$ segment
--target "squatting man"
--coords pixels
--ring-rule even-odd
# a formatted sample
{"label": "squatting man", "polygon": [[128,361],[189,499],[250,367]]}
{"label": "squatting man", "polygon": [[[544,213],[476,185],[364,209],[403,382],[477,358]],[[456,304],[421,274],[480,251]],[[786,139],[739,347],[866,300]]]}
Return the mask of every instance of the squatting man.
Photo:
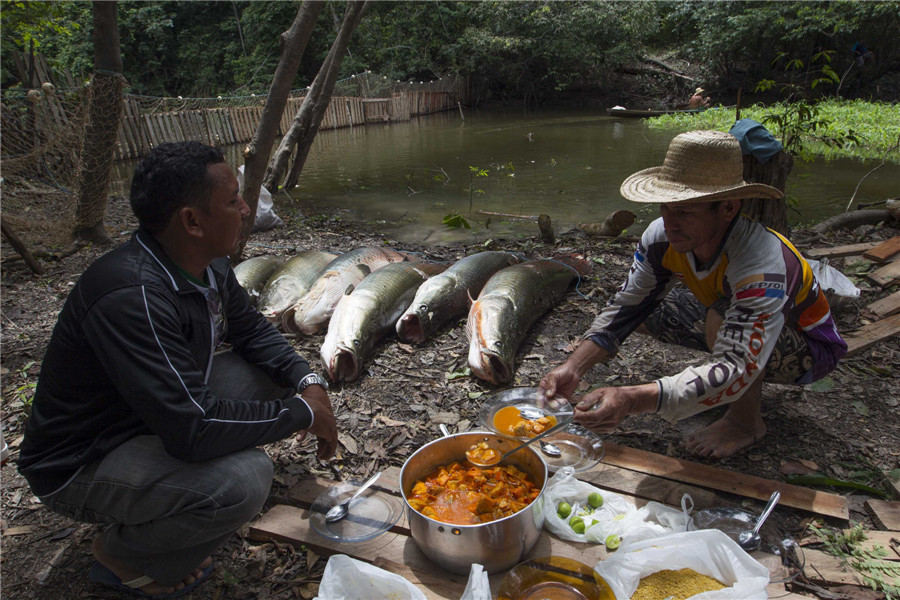
{"label": "squatting man", "polygon": [[774,187],[743,182],[741,145],[732,134],[716,131],[693,131],[676,136],[669,146],[663,165],[639,171],[626,179],[619,190],[623,197],[635,202],[659,204],[661,217],[651,223],[641,237],[627,280],[581,338],[579,345],[568,359],[545,376],[540,384],[547,397],[572,399],[578,385],[595,364],[615,356],[622,342],[634,331],[711,353],[704,362],[647,384],[594,389],[579,399],[575,407],[575,420],[595,432],[612,432],[627,416],[654,412],[670,420],[682,419],[720,405],[729,405],[722,417],[688,436],[685,447],[701,457],[725,458],[761,439],[767,430],[761,414],[762,381],[805,384],[818,380],[833,370],[848,348],[838,333],[827,301],[808,263],[785,237],[740,214],[742,198],[778,199],[783,195]]}
{"label": "squatting man", "polygon": [[51,510],[74,519],[108,526],[91,544],[95,561],[89,572],[90,580],[148,598],[171,598],[184,595],[210,575],[213,552],[264,506],[273,478],[273,463],[259,446],[292,436],[316,435],[318,458],[329,459],[337,448],[336,424],[324,382],[249,302],[248,294],[238,284],[228,258],[240,244],[242,220],[251,212],[239,194],[239,184],[220,151],[195,141],[157,145],[136,167],[129,201],[140,226],[129,241],[93,262],[74,286],[59,316],[46,352],[17,466],[38,498]]}

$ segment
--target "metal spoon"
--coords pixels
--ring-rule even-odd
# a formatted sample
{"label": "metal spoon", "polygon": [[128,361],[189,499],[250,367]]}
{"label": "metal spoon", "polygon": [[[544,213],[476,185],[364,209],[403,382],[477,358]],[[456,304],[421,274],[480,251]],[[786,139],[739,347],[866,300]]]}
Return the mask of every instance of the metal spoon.
{"label": "metal spoon", "polygon": [[378,472],[368,480],[347,500],[332,507],[325,515],[325,522],[332,523],[341,520],[348,514],[352,502],[357,498],[379,478],[382,472]]}
{"label": "metal spoon", "polygon": [[[534,407],[521,407],[519,415],[520,417],[527,420],[534,420],[547,415],[539,409]],[[555,444],[541,440],[540,445],[541,450],[545,455],[556,458],[562,455],[561,450]],[[561,416],[567,416],[573,414],[568,412],[562,413],[549,413],[558,418]]]}
{"label": "metal spoon", "polygon": [[754,550],[759,546],[761,538],[759,534],[759,530],[778,502],[780,498],[780,492],[774,490],[767,504],[758,519],[755,526],[752,531],[743,531],[738,534],[738,544],[747,552]]}
{"label": "metal spoon", "polygon": [[502,455],[497,461],[493,461],[488,463],[472,460],[472,457],[467,454],[467,459],[473,464],[477,466],[492,466],[498,464],[508,457],[512,454],[541,439],[569,424],[573,420],[574,416],[570,415],[558,419],[558,423],[554,426],[548,429],[542,433],[528,440]]}

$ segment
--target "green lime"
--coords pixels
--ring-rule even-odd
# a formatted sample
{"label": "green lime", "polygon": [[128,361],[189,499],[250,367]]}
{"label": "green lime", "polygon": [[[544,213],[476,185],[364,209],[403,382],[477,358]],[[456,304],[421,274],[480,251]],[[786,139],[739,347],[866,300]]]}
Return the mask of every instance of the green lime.
{"label": "green lime", "polygon": [[618,535],[612,534],[607,536],[605,540],[605,544],[608,550],[613,550],[617,549],[620,545],[622,538]]}
{"label": "green lime", "polygon": [[598,508],[602,506],[604,501],[602,495],[596,492],[592,492],[588,497],[588,502],[593,508]]}
{"label": "green lime", "polygon": [[589,506],[585,506],[581,508],[580,508],[578,512],[577,513],[578,516],[585,516],[593,514],[594,510],[595,509]]}
{"label": "green lime", "polygon": [[572,509],[570,504],[564,501],[563,501],[558,504],[557,511],[559,517],[565,519],[570,515]]}
{"label": "green lime", "polygon": [[569,522],[572,529],[575,533],[582,534],[585,530],[585,526],[584,522],[581,518],[577,517],[573,517]]}

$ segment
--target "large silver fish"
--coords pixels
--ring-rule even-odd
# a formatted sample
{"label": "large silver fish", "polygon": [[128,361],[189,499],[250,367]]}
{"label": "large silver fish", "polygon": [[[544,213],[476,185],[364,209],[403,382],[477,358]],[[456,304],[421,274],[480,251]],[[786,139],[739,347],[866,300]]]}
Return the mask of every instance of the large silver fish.
{"label": "large silver fish", "polygon": [[465,315],[470,304],[493,274],[501,269],[521,262],[521,257],[508,252],[492,251],[484,251],[462,258],[442,273],[429,279],[419,287],[415,297],[410,306],[396,323],[397,336],[403,341],[416,344],[424,343],[430,335],[453,319]]}
{"label": "large silver fish", "polygon": [[565,256],[551,259],[535,260],[504,268],[491,277],[470,309],[466,327],[470,343],[468,362],[471,369],[477,377],[496,385],[508,383],[512,379],[516,354],[532,324],[561,300],[572,281],[589,273],[591,266],[589,262],[579,256]]}
{"label": "large silver fish", "polygon": [[260,294],[258,305],[259,310],[268,321],[275,323],[280,323],[282,314],[300,300],[328,264],[339,255],[315,250],[309,250],[300,253],[289,259],[272,275]]}
{"label": "large silver fish", "polygon": [[385,266],[368,276],[349,294],[342,297],[338,303],[331,318],[321,349],[321,358],[327,374],[334,381],[352,381],[358,378],[362,365],[377,341],[393,329],[397,319],[407,308],[415,295],[417,288],[432,275],[440,273],[448,267],[447,263],[401,262]]}
{"label": "large silver fish", "polygon": [[274,273],[285,261],[284,257],[272,255],[265,255],[246,259],[237,265],[233,269],[238,282],[248,293],[251,305],[257,306],[261,291]]}
{"label": "large silver fish", "polygon": [[282,315],[282,324],[286,331],[301,332],[307,335],[315,334],[325,328],[339,300],[345,295],[351,293],[360,282],[372,272],[391,263],[410,260],[408,255],[385,248],[370,247],[355,249],[340,255],[326,266],[305,295]]}

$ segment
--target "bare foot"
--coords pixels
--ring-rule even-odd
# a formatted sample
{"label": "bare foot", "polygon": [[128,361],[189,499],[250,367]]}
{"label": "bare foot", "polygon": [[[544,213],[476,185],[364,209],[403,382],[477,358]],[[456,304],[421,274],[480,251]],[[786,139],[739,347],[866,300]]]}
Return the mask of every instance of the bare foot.
{"label": "bare foot", "polygon": [[[92,552],[96,560],[102,564],[119,577],[123,584],[144,578],[144,574],[119,561],[104,550],[100,535],[92,541]],[[203,576],[203,570],[213,563],[211,557],[207,557],[201,564],[174,586],[167,586],[148,579],[147,583],[137,588],[149,595],[168,594],[181,589],[195,582]]]}
{"label": "bare foot", "polygon": [[742,449],[750,446],[762,439],[766,432],[766,427],[761,419],[748,426],[738,425],[726,414],[722,418],[688,436],[685,445],[689,451],[699,456],[719,459],[729,457]]}

